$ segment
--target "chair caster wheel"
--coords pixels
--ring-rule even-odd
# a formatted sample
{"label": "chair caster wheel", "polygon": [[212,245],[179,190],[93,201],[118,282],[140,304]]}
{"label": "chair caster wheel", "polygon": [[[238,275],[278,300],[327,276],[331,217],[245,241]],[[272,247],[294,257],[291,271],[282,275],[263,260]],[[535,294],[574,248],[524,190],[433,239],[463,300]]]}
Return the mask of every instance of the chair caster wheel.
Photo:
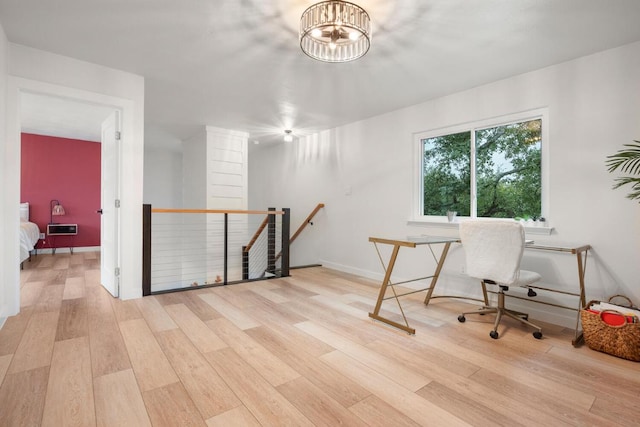
{"label": "chair caster wheel", "polygon": [[494,339],[498,339],[499,335],[497,331],[491,331],[489,335],[490,335],[490,337]]}
{"label": "chair caster wheel", "polygon": [[537,331],[533,332],[533,334],[534,338],[539,339],[543,338],[542,337],[542,332],[538,331]]}
{"label": "chair caster wheel", "polygon": [[459,315],[458,318],[457,318],[460,323],[464,323],[466,320],[465,316],[463,315]]}

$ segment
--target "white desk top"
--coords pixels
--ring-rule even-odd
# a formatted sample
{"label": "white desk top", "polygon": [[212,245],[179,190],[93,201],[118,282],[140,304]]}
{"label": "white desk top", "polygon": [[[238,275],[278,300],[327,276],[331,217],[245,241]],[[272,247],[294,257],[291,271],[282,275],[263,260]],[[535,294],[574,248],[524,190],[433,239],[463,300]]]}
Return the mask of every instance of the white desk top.
{"label": "white desk top", "polygon": [[458,242],[461,240],[456,237],[430,236],[408,236],[406,240],[415,243],[416,245],[427,244],[450,243]]}

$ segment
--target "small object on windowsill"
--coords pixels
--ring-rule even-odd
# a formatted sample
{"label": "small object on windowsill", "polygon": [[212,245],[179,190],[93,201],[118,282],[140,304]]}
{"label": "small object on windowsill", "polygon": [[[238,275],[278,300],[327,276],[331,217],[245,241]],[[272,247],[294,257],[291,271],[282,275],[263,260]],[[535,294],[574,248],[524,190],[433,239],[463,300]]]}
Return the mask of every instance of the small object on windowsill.
{"label": "small object on windowsill", "polygon": [[447,211],[447,218],[449,223],[455,222],[457,214],[457,212],[455,211]]}

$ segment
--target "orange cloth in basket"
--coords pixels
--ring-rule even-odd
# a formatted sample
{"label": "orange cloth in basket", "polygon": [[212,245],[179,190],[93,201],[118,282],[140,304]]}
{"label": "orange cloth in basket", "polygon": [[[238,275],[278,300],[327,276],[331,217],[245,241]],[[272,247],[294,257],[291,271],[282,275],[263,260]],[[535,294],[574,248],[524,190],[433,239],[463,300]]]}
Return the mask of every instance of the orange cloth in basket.
{"label": "orange cloth in basket", "polygon": [[[619,314],[610,312],[606,312],[601,315],[602,320],[607,324],[613,326],[618,326],[622,325],[626,322],[621,314]],[[628,323],[634,323],[635,319],[635,316],[626,316]],[[600,312],[592,309],[588,309],[589,312],[596,314],[600,314]]]}

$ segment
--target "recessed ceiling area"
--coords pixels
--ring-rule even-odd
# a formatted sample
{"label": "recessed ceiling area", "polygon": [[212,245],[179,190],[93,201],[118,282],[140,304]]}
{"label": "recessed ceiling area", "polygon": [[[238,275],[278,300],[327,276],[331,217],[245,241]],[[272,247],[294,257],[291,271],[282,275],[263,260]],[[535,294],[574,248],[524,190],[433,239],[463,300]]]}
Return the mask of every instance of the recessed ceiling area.
{"label": "recessed ceiling area", "polygon": [[[0,0],[0,20],[10,42],[138,74],[145,78],[145,133],[177,140],[186,139],[208,125],[250,133],[251,141],[281,141],[284,129],[292,129],[296,136],[308,135],[505,78],[640,40],[640,0],[482,0],[355,0],[371,17],[372,32],[371,47],[364,57],[348,63],[325,63],[309,58],[299,48],[298,29],[301,13],[316,1],[294,0],[180,0],[88,2],[84,0]],[[31,122],[24,117],[25,130],[54,125]],[[75,125],[79,122],[62,116],[57,121]],[[54,121],[54,113],[36,115]],[[24,114],[37,107],[24,103]],[[56,113],[65,109],[58,105]]]}

